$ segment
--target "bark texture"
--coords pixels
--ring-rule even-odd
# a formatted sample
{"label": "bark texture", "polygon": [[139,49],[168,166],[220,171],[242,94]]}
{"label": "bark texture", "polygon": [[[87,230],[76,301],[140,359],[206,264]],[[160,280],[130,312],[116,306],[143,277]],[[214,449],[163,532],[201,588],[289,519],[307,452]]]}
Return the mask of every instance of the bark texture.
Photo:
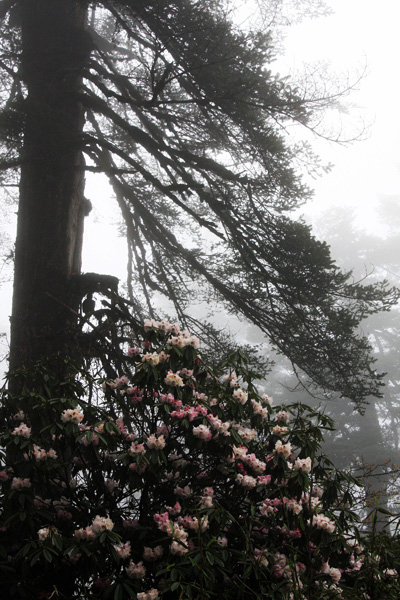
{"label": "bark texture", "polygon": [[83,0],[21,0],[21,20],[23,59],[23,75],[28,91],[24,140],[24,161],[21,174],[15,262],[13,309],[11,331],[10,371],[36,362],[45,356],[58,352],[73,355],[74,336],[80,299],[73,284],[74,279],[80,272],[85,202],[83,194],[84,186],[84,163],[81,149],[84,114],[80,99],[82,73],[91,47],[85,28],[87,5]]}

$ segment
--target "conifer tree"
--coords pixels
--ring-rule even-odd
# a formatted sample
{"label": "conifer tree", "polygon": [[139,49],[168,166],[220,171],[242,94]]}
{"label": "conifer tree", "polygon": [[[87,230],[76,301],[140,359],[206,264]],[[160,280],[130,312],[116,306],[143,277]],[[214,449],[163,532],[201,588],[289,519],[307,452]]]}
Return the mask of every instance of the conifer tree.
{"label": "conifer tree", "polygon": [[382,285],[363,286],[353,282],[348,273],[341,273],[332,261],[327,245],[316,240],[305,225],[291,218],[289,211],[308,199],[310,194],[295,167],[296,151],[285,137],[285,129],[293,123],[311,127],[314,112],[325,99],[306,98],[295,85],[273,73],[274,46],[270,31],[240,30],[230,18],[224,3],[209,0],[95,0],[1,0],[0,7],[2,41],[0,63],[3,88],[0,120],[3,144],[1,170],[20,169],[20,182],[10,365],[12,370],[54,353],[79,356],[79,312],[82,299],[101,289],[115,290],[115,278],[81,275],[81,255],[84,218],[90,207],[84,196],[84,170],[107,174],[124,221],[129,242],[132,299],[145,301],[146,311],[153,317],[152,291],[160,292],[171,300],[181,321],[185,320],[186,305],[194,288],[262,328],[276,348],[318,385],[342,393],[357,402],[379,391],[380,377],[373,371],[368,341],[354,333],[364,316],[391,305],[393,294]]}

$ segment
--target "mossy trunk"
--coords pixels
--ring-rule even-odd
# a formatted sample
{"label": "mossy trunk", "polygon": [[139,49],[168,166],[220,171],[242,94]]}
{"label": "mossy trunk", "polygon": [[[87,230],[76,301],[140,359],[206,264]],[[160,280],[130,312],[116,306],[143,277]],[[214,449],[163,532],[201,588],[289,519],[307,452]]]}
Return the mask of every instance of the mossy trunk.
{"label": "mossy trunk", "polygon": [[80,297],[74,291],[73,278],[80,273],[84,214],[84,163],[82,153],[82,136],[84,113],[80,98],[83,72],[90,50],[90,41],[85,29],[87,8],[86,2],[81,0],[21,0],[20,11],[22,38],[22,72],[27,91],[23,163],[21,174],[15,260],[14,291],[11,324],[10,370],[33,364],[45,356],[57,353],[73,356]]}

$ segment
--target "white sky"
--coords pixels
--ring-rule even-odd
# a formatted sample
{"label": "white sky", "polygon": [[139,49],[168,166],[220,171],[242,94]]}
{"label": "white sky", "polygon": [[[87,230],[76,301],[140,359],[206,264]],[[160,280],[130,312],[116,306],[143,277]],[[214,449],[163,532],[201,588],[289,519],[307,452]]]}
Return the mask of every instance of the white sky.
{"label": "white sky", "polygon": [[[362,225],[374,227],[373,207],[380,195],[398,195],[400,200],[400,127],[399,108],[400,86],[400,37],[398,32],[400,21],[400,0],[328,0],[336,14],[291,28],[288,33],[286,57],[279,62],[281,72],[288,68],[300,70],[303,62],[327,61],[332,63],[332,72],[354,74],[366,65],[368,73],[359,85],[359,91],[353,93],[348,101],[359,106],[353,108],[350,117],[355,123],[362,114],[370,125],[368,140],[348,146],[342,146],[316,140],[316,149],[324,161],[335,163],[332,172],[312,183],[316,191],[314,200],[306,210],[315,214],[333,205],[357,206]],[[110,213],[109,192],[104,179],[95,184],[89,176],[86,194],[92,201],[94,207],[85,224],[85,240],[83,270],[109,273],[123,278],[126,272],[126,241],[117,235],[119,220],[117,206]],[[11,310],[11,284],[3,284],[1,290],[0,332],[8,331],[8,323]],[[7,341],[0,341],[0,356],[7,352]]]}
{"label": "white sky", "polygon": [[359,90],[351,94],[348,101],[355,106],[351,109],[350,120],[356,121],[363,115],[368,125],[367,139],[345,147],[324,142],[317,142],[318,154],[335,165],[331,173],[314,182],[315,198],[310,209],[318,212],[324,210],[330,205],[353,205],[357,207],[361,225],[374,228],[373,208],[379,195],[398,195],[400,200],[400,120],[399,116],[400,72],[399,66],[400,48],[399,26],[400,20],[400,0],[331,0],[334,15],[292,28],[288,35],[286,61],[299,68],[303,61],[331,61],[334,72],[350,74],[367,67],[367,73],[359,85]]}

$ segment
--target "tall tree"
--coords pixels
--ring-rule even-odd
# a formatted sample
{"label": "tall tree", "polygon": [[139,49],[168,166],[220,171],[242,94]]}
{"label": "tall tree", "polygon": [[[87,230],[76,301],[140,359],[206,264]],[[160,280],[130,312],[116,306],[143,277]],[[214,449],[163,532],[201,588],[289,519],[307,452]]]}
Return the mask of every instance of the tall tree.
{"label": "tall tree", "polygon": [[107,173],[126,226],[130,246],[131,296],[140,286],[149,314],[153,312],[151,294],[154,289],[171,299],[182,321],[193,284],[262,328],[274,345],[321,387],[338,391],[358,402],[379,391],[380,377],[371,366],[369,341],[354,332],[365,315],[390,305],[395,296],[381,285],[363,286],[353,283],[332,261],[327,245],[315,240],[306,226],[286,215],[311,195],[295,168],[296,151],[285,138],[284,129],[292,123],[312,127],[313,111],[327,99],[307,98],[287,80],[274,75],[269,68],[275,54],[270,32],[240,31],[230,19],[223,2],[178,0],[166,3],[159,0],[1,0],[0,9],[3,37],[0,63],[5,89],[1,116],[4,144],[1,168],[21,167],[10,365],[11,369],[34,362],[50,352],[73,353],[76,345],[79,306],[82,298],[96,290],[97,281],[80,274],[83,223],[88,204],[83,195],[83,174],[85,169]]}

